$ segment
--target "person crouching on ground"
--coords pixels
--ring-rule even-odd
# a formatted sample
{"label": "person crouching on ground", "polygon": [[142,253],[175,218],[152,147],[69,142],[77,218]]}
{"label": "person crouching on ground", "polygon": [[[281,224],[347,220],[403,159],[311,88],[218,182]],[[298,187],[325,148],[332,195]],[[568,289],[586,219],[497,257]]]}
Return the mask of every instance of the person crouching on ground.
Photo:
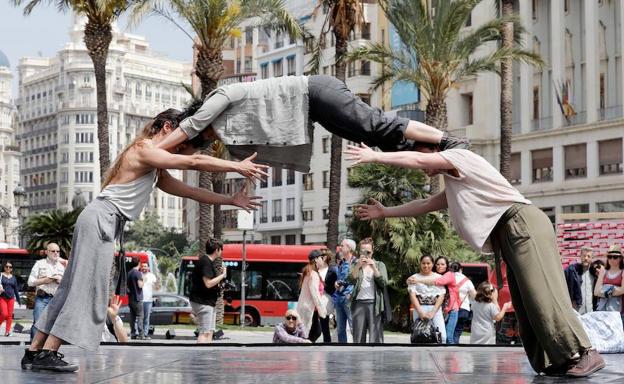
{"label": "person crouching on ground", "polygon": [[304,325],[300,320],[298,312],[293,309],[289,309],[285,314],[285,320],[282,322],[276,325],[273,338],[273,343],[278,344],[287,343],[312,343],[312,341],[307,338]]}

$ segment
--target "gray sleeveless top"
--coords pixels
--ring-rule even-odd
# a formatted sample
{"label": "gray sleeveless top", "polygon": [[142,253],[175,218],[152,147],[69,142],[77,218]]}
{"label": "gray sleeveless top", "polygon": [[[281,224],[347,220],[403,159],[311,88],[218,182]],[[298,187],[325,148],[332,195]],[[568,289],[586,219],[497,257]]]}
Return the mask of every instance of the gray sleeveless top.
{"label": "gray sleeveless top", "polygon": [[151,193],[154,189],[158,179],[158,174],[156,169],[126,184],[108,184],[97,197],[109,201],[118,208],[121,213],[128,219],[132,221],[138,219],[143,209],[148,203]]}

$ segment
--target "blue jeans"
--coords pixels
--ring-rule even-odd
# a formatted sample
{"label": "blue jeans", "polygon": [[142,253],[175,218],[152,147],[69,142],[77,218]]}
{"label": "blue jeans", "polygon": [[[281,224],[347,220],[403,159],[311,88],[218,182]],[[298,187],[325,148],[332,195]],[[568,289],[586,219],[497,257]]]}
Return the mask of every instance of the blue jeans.
{"label": "blue jeans", "polygon": [[454,337],[455,344],[458,344],[460,341],[460,337],[465,327],[470,321],[470,311],[460,308],[458,314],[458,318],[457,323],[455,328]]}
{"label": "blue jeans", "polygon": [[346,297],[342,296],[334,301],[335,306],[337,329],[338,343],[347,343],[347,338],[346,327],[347,321],[352,330],[352,319],[349,300]]}
{"label": "blue jeans", "polygon": [[143,305],[144,319],[144,323],[143,328],[144,334],[147,338],[149,332],[150,320],[151,311],[153,304],[152,300],[148,302],[144,300]]}
{"label": "blue jeans", "polygon": [[458,310],[453,310],[448,313],[448,316],[446,326],[446,331],[447,337],[446,344],[457,344],[458,341],[455,341],[454,334],[458,318]]}
{"label": "blue jeans", "polygon": [[53,297],[42,297],[36,296],[34,305],[33,314],[33,324],[30,331],[31,337],[31,342],[37,330],[35,327],[35,325],[40,316],[49,303]]}

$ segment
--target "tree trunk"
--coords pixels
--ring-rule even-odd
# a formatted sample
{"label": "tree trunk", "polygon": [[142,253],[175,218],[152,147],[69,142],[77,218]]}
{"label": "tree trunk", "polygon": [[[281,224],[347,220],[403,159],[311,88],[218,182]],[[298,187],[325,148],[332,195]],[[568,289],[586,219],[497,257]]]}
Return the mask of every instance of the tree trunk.
{"label": "tree trunk", "polygon": [[[201,87],[201,98],[205,99],[209,93],[217,87],[218,81],[224,70],[222,59],[222,53],[220,49],[215,50],[205,49],[201,46],[198,46],[198,54],[195,66],[195,72],[200,81]],[[220,214],[220,207],[204,204],[200,204],[199,219],[199,236],[200,244],[204,247],[208,239],[212,237],[220,238],[221,234],[216,235],[214,226],[216,217]],[[200,188],[210,191],[214,191],[214,183],[216,178],[213,174],[206,172],[200,172],[199,183]],[[224,313],[223,293],[221,292],[216,304],[216,323],[222,326]],[[223,269],[223,260],[218,257],[215,261],[216,268],[220,273]],[[202,154],[213,155],[208,151],[202,151]]]}
{"label": "tree trunk", "polygon": [[[214,208],[213,216],[214,214],[213,233],[213,237],[217,239],[222,239],[223,233],[223,215],[221,210],[221,206],[215,204],[213,210]],[[212,173],[212,180],[213,192],[220,194],[223,193],[225,177],[225,173],[221,172],[222,173]]]}
{"label": "tree trunk", "polygon": [[85,27],[84,41],[89,55],[93,61],[96,84],[97,108],[97,134],[99,147],[100,180],[103,180],[104,176],[110,165],[110,154],[108,124],[107,102],[106,79],[106,63],[109,46],[112,40],[112,33],[110,23],[101,24],[89,19]]}
{"label": "tree trunk", "polygon": [[[500,108],[501,120],[500,143],[500,172],[508,181],[511,176],[511,153],[512,127],[513,75],[512,70],[513,63],[511,59],[501,60],[501,101]],[[510,49],[513,47],[513,23],[509,22],[504,25],[502,33],[502,47]],[[509,16],[513,14],[513,0],[502,0],[502,16]]]}
{"label": "tree trunk", "polygon": [[[331,140],[330,161],[329,194],[327,234],[327,246],[331,251],[335,250],[338,243],[339,220],[341,187],[342,153],[342,139],[339,135],[332,134]],[[336,43],[335,49],[336,71],[336,78],[344,82],[346,81],[346,63],[339,58],[346,53],[348,48],[347,41],[341,31],[335,29],[334,32]]]}
{"label": "tree trunk", "polygon": [[[440,100],[436,99],[432,99],[427,103],[425,120],[425,124],[435,127],[443,131],[447,130],[448,126],[447,107],[444,99]],[[432,195],[440,191],[440,176],[438,175],[430,178],[430,191]]]}

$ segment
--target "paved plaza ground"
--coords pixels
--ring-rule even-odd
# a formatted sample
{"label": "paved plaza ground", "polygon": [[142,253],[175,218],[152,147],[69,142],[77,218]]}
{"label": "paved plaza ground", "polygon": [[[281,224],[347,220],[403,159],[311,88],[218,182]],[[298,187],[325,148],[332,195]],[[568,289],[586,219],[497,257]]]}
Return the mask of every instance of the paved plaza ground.
{"label": "paved plaza ground", "polygon": [[590,379],[571,379],[536,376],[531,369],[522,349],[515,347],[475,347],[363,346],[310,345],[304,346],[248,346],[244,347],[220,345],[206,346],[145,346],[136,344],[125,346],[102,346],[98,352],[86,352],[74,347],[63,348],[67,360],[81,364],[79,372],[62,374],[22,371],[19,366],[23,347],[0,345],[0,369],[3,384],[24,383],[151,383],[272,383],[448,383],[491,384],[556,383],[622,383],[624,375],[623,355],[605,355],[608,366]]}

